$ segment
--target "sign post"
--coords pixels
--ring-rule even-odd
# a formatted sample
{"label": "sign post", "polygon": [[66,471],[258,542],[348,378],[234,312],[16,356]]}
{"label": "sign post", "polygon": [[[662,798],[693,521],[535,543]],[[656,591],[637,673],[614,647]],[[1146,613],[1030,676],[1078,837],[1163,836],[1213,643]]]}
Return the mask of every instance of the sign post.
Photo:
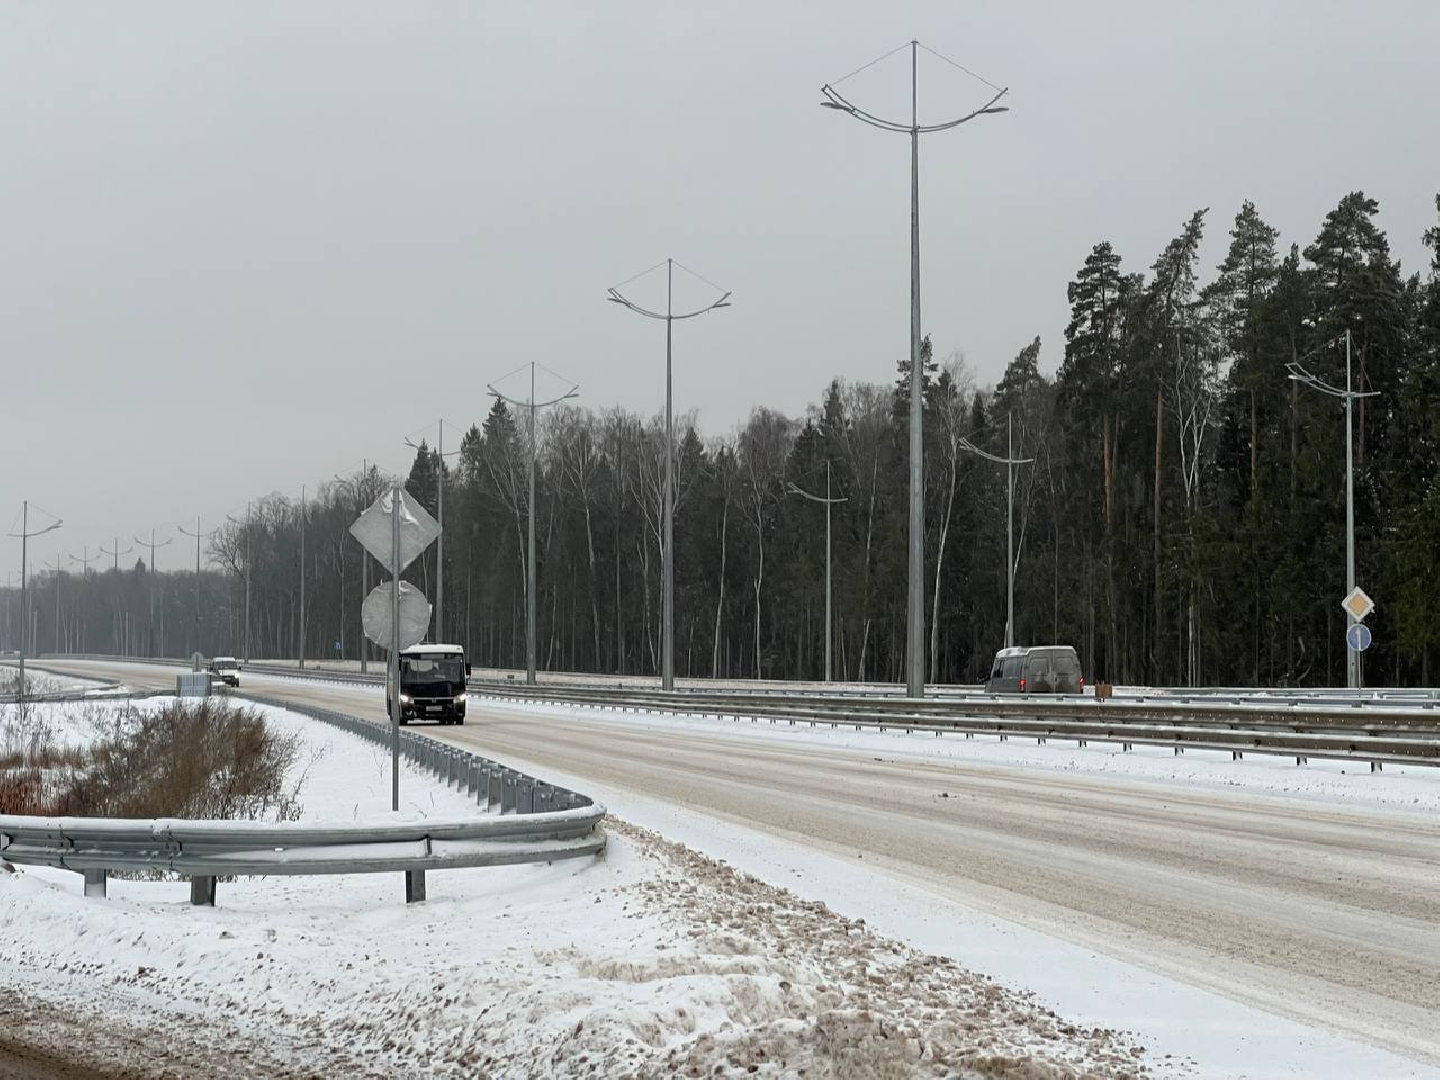
{"label": "sign post", "polygon": [[1361,655],[1372,643],[1372,632],[1362,621],[1376,608],[1374,602],[1359,586],[1355,586],[1340,603],[1350,619],[1345,636],[1350,655],[1347,660],[1353,665],[1354,679],[1354,688],[1358,691],[1361,687]]}
{"label": "sign post", "polygon": [[[392,766],[392,811],[399,810],[399,728],[400,724],[399,651],[424,639],[431,608],[421,592],[399,578],[402,571],[436,539],[440,530],[434,519],[396,482],[351,525],[350,532],[380,564],[390,570],[390,583],[377,586],[366,599],[362,611],[362,621],[367,638],[390,650],[387,693],[390,703]],[[423,609],[423,618],[417,620],[414,616],[416,609]],[[388,606],[388,619],[382,614]]]}

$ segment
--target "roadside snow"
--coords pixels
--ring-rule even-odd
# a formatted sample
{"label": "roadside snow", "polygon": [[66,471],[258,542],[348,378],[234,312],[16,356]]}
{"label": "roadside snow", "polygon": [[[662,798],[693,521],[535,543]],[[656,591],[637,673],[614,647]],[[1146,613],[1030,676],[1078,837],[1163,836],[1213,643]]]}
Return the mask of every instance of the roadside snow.
{"label": "roadside snow", "polygon": [[[406,907],[399,874],[222,881],[216,908],[191,907],[183,883],[111,880],[108,900],[85,899],[77,874],[28,866],[0,876],[0,1016],[23,1018],[25,1038],[73,1061],[150,1077],[205,1070],[232,1076],[647,1076],[703,1075],[1120,1077],[1154,1074],[1140,1046],[1108,1027],[1076,1028],[1034,1000],[946,960],[880,936],[865,925],[628,824],[615,822],[605,858],[553,864],[431,873],[426,904]],[[387,816],[390,760],[379,747],[293,714],[265,709],[268,720],[306,740],[297,769],[305,821]],[[401,779],[407,815],[480,814],[474,802],[409,766]]]}

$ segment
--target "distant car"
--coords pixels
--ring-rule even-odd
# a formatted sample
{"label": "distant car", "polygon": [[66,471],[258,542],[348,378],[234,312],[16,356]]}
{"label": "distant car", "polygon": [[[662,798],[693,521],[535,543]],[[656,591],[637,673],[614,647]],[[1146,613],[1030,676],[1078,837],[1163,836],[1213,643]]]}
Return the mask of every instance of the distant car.
{"label": "distant car", "polygon": [[996,654],[990,675],[985,684],[985,692],[1012,694],[1082,694],[1085,683],[1076,651],[1072,646],[1026,646],[1002,649]]}
{"label": "distant car", "polygon": [[212,660],[209,670],[212,676],[220,680],[226,685],[232,687],[239,687],[240,662],[234,657],[217,657]]}

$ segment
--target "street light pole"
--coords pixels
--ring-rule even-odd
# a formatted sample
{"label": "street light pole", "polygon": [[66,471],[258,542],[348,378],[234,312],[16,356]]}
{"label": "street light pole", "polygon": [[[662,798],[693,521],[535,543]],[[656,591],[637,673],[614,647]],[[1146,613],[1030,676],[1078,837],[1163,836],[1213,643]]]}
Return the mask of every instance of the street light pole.
{"label": "street light pole", "polygon": [[[662,690],[674,690],[674,564],[673,551],[674,465],[675,453],[673,427],[673,364],[672,360],[673,322],[679,319],[690,319],[709,311],[731,306],[728,299],[732,293],[720,289],[707,280],[668,257],[665,261],[667,273],[667,302],[664,314],[641,307],[624,297],[618,290],[625,285],[657,269],[660,264],[610,289],[607,299],[646,317],[664,321],[666,325],[666,385],[662,557],[662,635],[661,668]],[[678,315],[673,312],[673,270],[676,265],[722,294],[718,300],[704,307]]]}
{"label": "street light pole", "polygon": [[[125,655],[126,651],[121,612],[117,609],[115,615],[114,635],[113,640],[117,650],[121,655]],[[114,546],[112,550],[104,549],[102,545],[99,549],[101,554],[114,556],[113,570],[118,574],[118,558],[122,555],[126,555],[135,550],[133,546],[121,552],[118,547],[118,535],[113,540]]]}
{"label": "street light pole", "polygon": [[53,637],[55,655],[60,655],[60,619],[61,615],[60,594],[60,581],[59,576],[62,563],[57,554],[56,559],[42,563],[52,570],[55,595],[55,625]]}
{"label": "street light pole", "polygon": [[832,504],[849,501],[846,497],[834,498],[831,494],[831,464],[827,455],[826,466],[826,488],[824,497],[817,496],[799,487],[792,482],[788,485],[790,493],[799,495],[811,501],[823,503],[825,507],[826,537],[825,625],[824,680],[828,683],[832,681],[832,646],[833,642],[832,621],[832,535],[831,520]]}
{"label": "street light pole", "polygon": [[909,42],[912,64],[912,116],[909,124],[881,119],[852,105],[829,84],[822,87],[825,107],[838,110],[879,129],[910,134],[911,143],[911,282],[910,328],[911,344],[909,420],[909,532],[906,655],[907,696],[924,697],[925,673],[924,557],[923,408],[921,349],[918,157],[919,135],[954,128],[980,115],[1008,111],[996,104],[1008,90],[991,85],[997,92],[985,106],[955,120],[931,125],[918,124],[918,40]]}
{"label": "street light pole", "polygon": [[298,669],[303,670],[305,665],[306,645],[306,608],[305,549],[307,512],[305,498],[305,488],[302,484],[300,506],[300,621],[299,630]]}
{"label": "street light pole", "polygon": [[[492,385],[486,385],[490,395],[528,411],[528,495],[527,499],[528,527],[526,573],[526,660],[527,670],[526,683],[533,686],[536,682],[536,577],[535,504],[536,427],[536,411],[577,396],[578,384],[574,384],[565,394],[544,402],[537,402],[535,398],[535,370],[538,365],[531,361],[529,396],[524,401],[503,394]],[[556,373],[545,368],[552,376]]]}
{"label": "street light pole", "polygon": [[[1326,383],[1304,367],[1300,360],[1293,360],[1287,364],[1290,380],[1303,383],[1330,396],[1342,398],[1345,403],[1346,485],[1346,592],[1348,597],[1355,589],[1354,496],[1353,425],[1353,402],[1357,399],[1378,396],[1378,391],[1360,392],[1353,389],[1352,358],[1352,332],[1348,327],[1344,333],[1346,360],[1346,378],[1344,390]],[[1347,686],[1352,689],[1360,688],[1360,656],[1358,651],[1349,647],[1348,629],[1359,621],[1347,606]],[[1324,348],[1336,343],[1337,338],[1318,348]]]}
{"label": "street light pole", "polygon": [[[72,562],[76,562],[82,565],[82,597],[84,592],[83,587],[88,580],[90,563],[96,561],[101,557],[98,553],[95,557],[88,556],[88,545],[82,545],[82,557],[75,557],[72,552],[69,556]],[[85,651],[85,646],[88,636],[86,632],[85,606],[83,602],[78,606],[79,616],[79,631],[77,638],[81,653]]]}
{"label": "street light pole", "polygon": [[[1345,337],[1346,351],[1346,386],[1345,405],[1346,449],[1346,596],[1355,589],[1354,511],[1353,415],[1353,386],[1351,360],[1351,330],[1347,328]],[[1349,688],[1358,690],[1360,683],[1360,652],[1349,648],[1347,638],[1347,671]],[[1357,622],[1353,613],[1347,609],[1347,630]]]}
{"label": "street light pole", "polygon": [[1002,457],[988,453],[977,446],[967,437],[963,437],[957,442],[960,447],[994,463],[1003,464],[1007,467],[1007,614],[1004,645],[1008,648],[1014,646],[1014,581],[1015,561],[1013,545],[1014,474],[1016,466],[1033,463],[1034,459],[1020,459],[1014,457],[1013,438],[1013,412],[1007,412],[1007,457]]}
{"label": "street light pole", "polygon": [[[251,658],[250,610],[251,590],[251,547],[252,503],[247,501],[246,517],[243,523],[228,514],[226,516],[228,521],[243,528],[245,537],[244,558],[245,565],[244,582],[244,612],[243,659],[247,664]],[[341,600],[343,605],[343,594]]]}
{"label": "street light pole", "polygon": [[59,528],[63,525],[63,520],[57,519],[47,527],[32,533],[28,531],[28,499],[22,503],[22,517],[21,530],[18,534],[12,531],[8,535],[22,539],[21,598],[22,623],[18,661],[17,700],[23,700],[25,692],[25,675],[24,666],[27,636],[31,634],[31,619],[30,615],[27,577],[28,539],[39,536]]}
{"label": "street light pole", "polygon": [[[151,581],[149,591],[149,609],[147,617],[147,636],[150,655],[155,655],[156,643],[153,635],[154,613],[154,583],[157,579],[156,574],[156,549],[161,546],[166,546],[173,542],[173,538],[168,538],[163,542],[157,543],[155,539],[156,530],[152,526],[152,536],[148,542],[139,537],[135,537],[135,543],[149,549],[150,559],[148,565],[151,576]],[[163,655],[163,639],[160,643],[159,653]]]}
{"label": "street light pole", "polygon": [[[444,460],[447,455],[443,449],[444,433],[444,421],[441,417],[438,422],[438,435],[437,448],[434,452],[437,463],[437,523],[439,530],[437,538],[437,575],[433,641],[442,642],[446,640],[443,617],[444,607],[444,505],[445,473]],[[418,451],[423,448],[406,437],[405,444]],[[458,449],[447,456],[459,455]]]}
{"label": "street light pole", "polygon": [[193,610],[193,639],[191,653],[199,652],[200,639],[199,624],[201,539],[211,535],[217,530],[201,531],[201,516],[197,515],[196,528],[193,533],[187,530],[183,525],[177,526],[177,530],[184,535],[193,537],[196,541],[196,551]]}

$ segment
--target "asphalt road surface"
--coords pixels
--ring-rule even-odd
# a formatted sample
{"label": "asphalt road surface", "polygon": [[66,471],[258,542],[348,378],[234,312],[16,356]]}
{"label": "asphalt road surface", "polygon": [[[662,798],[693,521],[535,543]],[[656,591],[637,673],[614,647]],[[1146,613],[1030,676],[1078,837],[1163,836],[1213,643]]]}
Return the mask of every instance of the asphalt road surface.
{"label": "asphalt road surface", "polygon": [[[876,760],[870,751],[797,745],[756,730],[753,737],[664,731],[623,716],[593,720],[515,713],[472,698],[467,726],[415,729],[502,760],[511,756],[852,858],[962,903],[1243,1002],[1433,1065],[1440,1064],[1440,825],[1420,815],[1355,810],[1247,793],[1195,791],[1157,784],[950,761]],[[241,688],[382,719],[384,699],[373,690],[246,673]],[[174,690],[174,672],[149,666],[46,661],[46,669],[110,675],[130,683]]]}

